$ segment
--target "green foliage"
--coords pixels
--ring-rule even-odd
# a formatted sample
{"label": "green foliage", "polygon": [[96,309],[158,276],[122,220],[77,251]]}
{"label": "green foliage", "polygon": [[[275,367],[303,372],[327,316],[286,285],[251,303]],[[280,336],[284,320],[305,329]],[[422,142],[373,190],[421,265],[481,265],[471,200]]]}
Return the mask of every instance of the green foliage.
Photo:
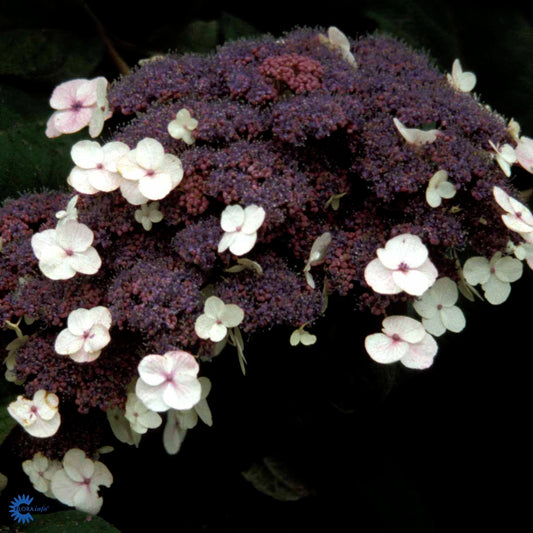
{"label": "green foliage", "polygon": [[119,530],[98,516],[91,516],[79,511],[64,511],[53,513],[33,513],[34,521],[24,529],[24,533],[68,533],[72,532],[81,533],[119,533]]}

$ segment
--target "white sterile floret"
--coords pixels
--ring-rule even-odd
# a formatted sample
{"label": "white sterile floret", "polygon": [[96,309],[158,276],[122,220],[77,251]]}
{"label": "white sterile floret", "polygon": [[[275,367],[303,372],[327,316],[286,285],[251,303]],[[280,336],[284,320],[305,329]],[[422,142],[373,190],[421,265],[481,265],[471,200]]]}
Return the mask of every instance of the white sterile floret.
{"label": "white sterile floret", "polygon": [[102,306],[98,306],[90,309],[79,308],[71,312],[67,319],[67,328],[61,331],[58,335],[55,342],[55,351],[61,355],[67,355],[73,360],[79,363],[92,362],[100,356],[102,350],[111,340],[109,332],[112,318],[109,309]]}
{"label": "white sterile floret", "polygon": [[508,144],[504,144],[503,146],[496,145],[489,139],[489,143],[495,152],[494,156],[497,162],[504,173],[506,177],[510,177],[511,173],[511,165],[517,162],[517,158],[515,150],[512,146]]}
{"label": "white sterile floret", "polygon": [[447,74],[447,79],[454,87],[460,91],[465,92],[470,92],[474,87],[476,83],[476,77],[473,72],[463,71],[459,59],[455,59],[452,65],[452,69],[451,74]]}
{"label": "white sterile floret", "polygon": [[85,452],[77,447],[67,451],[62,460],[62,468],[55,472],[51,480],[51,489],[53,494],[59,501],[80,511],[94,515],[100,511],[104,500],[99,494],[99,486],[110,487],[113,481],[113,476],[106,466],[98,461],[94,461],[87,457]]}
{"label": "white sterile floret", "polygon": [[291,334],[290,339],[289,339],[291,346],[296,346],[301,343],[302,345],[307,346],[315,344],[317,340],[317,337],[304,329],[304,326],[301,326],[295,330]]}
{"label": "white sterile floret", "polygon": [[533,173],[533,139],[523,136],[518,139],[517,147],[516,145],[515,149],[515,153],[518,163],[526,170],[531,173]]}
{"label": "white sterile floret", "polygon": [[198,120],[191,117],[190,113],[187,109],[183,108],[176,115],[175,119],[168,124],[168,131],[171,137],[179,140],[183,140],[186,144],[190,145],[194,143],[195,139],[191,132],[198,127]]}
{"label": "white sterile floret", "polygon": [[35,392],[31,400],[20,395],[18,396],[16,401],[10,403],[7,408],[9,413],[30,435],[40,438],[46,438],[55,434],[59,428],[61,420],[58,408],[59,404],[59,397],[55,394],[42,389]]}
{"label": "white sterile floret", "polygon": [[507,253],[513,253],[516,258],[522,261],[525,260],[529,267],[533,269],[533,243],[529,243],[527,242],[516,245],[510,240],[507,245]]}
{"label": "white sterile floret", "polygon": [[156,139],[146,138],[138,142],[135,148],[118,159],[117,164],[117,169],[124,179],[120,183],[120,190],[125,199],[133,205],[141,205],[150,200],[154,201],[163,199],[180,183],[183,177],[183,168],[180,159],[173,154],[165,153],[162,145]]}
{"label": "white sterile floret", "polygon": [[364,276],[367,283],[371,286],[373,290],[381,294],[396,294],[403,291],[411,295],[420,296],[434,283],[438,275],[438,271],[429,258],[427,249],[418,236],[409,234],[403,234],[392,238],[386,243],[385,247],[377,250],[377,258],[370,262],[365,269]]}
{"label": "white sterile floret", "polygon": [[96,101],[88,128],[89,134],[93,139],[101,133],[105,121],[112,116],[107,97],[108,80],[102,77],[95,78],[96,93]]}
{"label": "white sterile floret", "polygon": [[92,275],[98,271],[101,265],[101,260],[95,248],[91,246],[94,236],[92,231],[85,225],[69,218],[66,221],[59,223],[55,229],[48,229],[33,235],[31,239],[32,250],[39,261],[39,268],[46,277],[56,280],[70,279],[77,273]]}
{"label": "white sterile floret", "polygon": [[32,459],[29,459],[22,462],[22,469],[29,478],[32,484],[34,489],[44,494],[45,496],[53,498],[54,496],[51,490],[51,480],[56,471],[58,471],[61,467],[61,463],[57,460],[52,460],[45,456],[40,451],[34,454]]}
{"label": "white sterile floret", "polygon": [[126,144],[121,142],[110,142],[102,146],[97,141],[83,140],[76,143],[71,150],[71,157],[76,166],[71,171],[67,179],[67,183],[72,186],[75,190],[81,193],[90,195],[99,192],[109,192],[118,189],[122,179],[121,175],[117,172],[117,160],[130,151]]}
{"label": "white sterile floret", "polygon": [[374,361],[384,364],[394,363],[400,361],[405,367],[416,369],[424,369],[430,367],[438,350],[438,346],[434,338],[428,333],[420,322],[407,316],[389,316],[384,319],[382,325],[382,332],[369,335],[365,340],[365,347],[367,352]]}
{"label": "white sterile floret", "polygon": [[503,303],[509,296],[511,288],[511,282],[517,281],[521,277],[523,270],[523,266],[520,260],[509,256],[505,256],[500,252],[496,252],[490,260],[480,256],[472,257],[465,262],[463,269],[463,273],[466,280],[469,284],[474,285],[481,284],[485,297],[490,304],[497,305]]}
{"label": "white sterile floret", "polygon": [[422,145],[434,142],[440,133],[439,129],[423,130],[415,128],[408,128],[401,122],[397,118],[393,118],[394,124],[401,135],[408,143],[415,145]]}
{"label": "white sterile floret", "polygon": [[332,239],[330,232],[325,232],[316,238],[312,245],[308,260],[304,268],[305,277],[307,282],[310,287],[315,288],[315,284],[310,272],[311,268],[324,262],[325,256]]}
{"label": "white sterile floret", "polygon": [[459,295],[457,284],[451,279],[447,277],[443,277],[438,279],[421,297],[413,302],[414,309],[422,318],[422,322],[427,332],[435,336],[440,336],[447,330],[454,332],[459,332],[463,330],[466,324],[465,316],[459,307],[455,305]]}
{"label": "white sterile floret", "polygon": [[204,339],[208,339],[214,342],[218,342],[225,338],[228,332],[228,328],[233,328],[238,326],[244,318],[244,312],[240,307],[235,304],[226,304],[219,298],[215,296],[209,296],[204,303],[204,312],[195,320],[195,331],[199,338]]}
{"label": "white sterile floret", "polygon": [[138,446],[142,435],[132,430],[130,422],[125,416],[125,411],[118,407],[108,408],[106,412],[106,416],[114,435],[119,441],[129,445],[133,445]]}
{"label": "white sterile floret", "polygon": [[187,352],[180,350],[166,352],[164,355],[150,354],[142,359],[138,366],[139,378],[136,383],[135,392],[138,398],[150,409],[157,412],[162,412],[171,409],[185,410],[194,406],[201,399],[201,385],[197,377],[199,366],[194,356]]}
{"label": "white sterile floret", "polygon": [[330,26],[327,31],[327,36],[319,35],[320,41],[333,50],[337,50],[348,63],[354,67],[358,67],[356,61],[351,51],[350,43],[346,35],[335,26]]}
{"label": "white sterile floret", "polygon": [[135,395],[137,394],[131,392],[127,394],[127,398],[124,415],[130,424],[131,430],[138,434],[142,434],[146,433],[148,429],[153,429],[159,427],[162,422],[162,418],[158,413],[147,408],[141,400]]}
{"label": "white sterile floret", "polygon": [[167,420],[163,434],[163,444],[167,453],[171,455],[178,453],[179,450],[188,430],[194,428],[197,424],[199,417],[207,426],[212,426],[212,415],[206,399],[211,389],[211,381],[206,377],[199,377],[202,389],[200,401],[190,409],[186,410],[180,410],[170,409],[167,413]]}
{"label": "white sterile floret", "polygon": [[449,199],[456,195],[456,189],[454,185],[448,181],[448,172],[445,170],[438,170],[432,177],[429,182],[426,191],[426,200],[429,205],[434,208],[440,206],[443,198]]}
{"label": "white sterile floret", "polygon": [[146,204],[142,204],[139,209],[135,211],[134,216],[136,221],[142,224],[143,228],[147,231],[151,230],[153,223],[157,223],[163,220],[163,213],[159,209],[159,202],[153,202]]}
{"label": "white sterile floret", "polygon": [[235,255],[240,256],[249,252],[253,247],[257,239],[257,232],[263,223],[266,215],[265,211],[262,207],[255,205],[250,205],[244,208],[239,205],[228,205],[221,214],[221,227],[224,232],[218,246],[219,254],[229,248],[230,252]]}
{"label": "white sterile floret", "polygon": [[68,220],[77,220],[78,213],[76,205],[78,199],[78,195],[74,195],[69,201],[65,210],[58,211],[55,215],[58,220],[58,224],[64,222]]}
{"label": "white sterile floret", "polygon": [[499,187],[493,186],[493,192],[494,198],[500,207],[506,211],[501,217],[506,227],[522,236],[526,242],[533,243],[533,215],[528,207],[512,197]]}

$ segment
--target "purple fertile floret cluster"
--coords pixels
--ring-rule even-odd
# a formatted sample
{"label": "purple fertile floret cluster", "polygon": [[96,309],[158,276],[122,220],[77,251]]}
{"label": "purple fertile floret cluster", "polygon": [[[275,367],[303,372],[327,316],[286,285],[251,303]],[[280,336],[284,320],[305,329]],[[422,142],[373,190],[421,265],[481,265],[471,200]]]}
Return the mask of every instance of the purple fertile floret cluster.
{"label": "purple fertile floret cluster", "polygon": [[[104,132],[105,141],[122,141],[132,148],[145,137],[153,138],[182,160],[184,176],[179,186],[160,202],[164,219],[147,232],[134,218],[135,209],[117,191],[78,198],[79,221],[94,230],[94,246],[102,258],[102,268],[93,276],[78,275],[63,282],[43,277],[29,243],[32,234],[55,226],[55,212],[64,209],[72,193],[56,192],[29,194],[5,202],[1,210],[0,303],[3,324],[26,315],[36,320],[27,343],[18,352],[15,371],[29,397],[39,387],[59,394],[62,403],[73,403],[82,414],[124,405],[126,387],[136,376],[138,363],[144,354],[180,348],[210,358],[213,345],[195,335],[194,321],[202,312],[206,287],[225,302],[239,305],[245,311],[241,329],[246,336],[280,326],[296,327],[322,319],[323,289],[351,299],[354,308],[384,314],[389,303],[405,301],[405,295],[379,296],[365,283],[363,270],[389,238],[407,232],[418,235],[428,247],[431,259],[441,274],[458,279],[451,250],[488,257],[504,248],[510,233],[503,225],[491,192],[494,185],[513,191],[492,155],[489,139],[496,145],[512,141],[503,118],[482,105],[474,96],[457,91],[426,56],[390,36],[370,35],[350,42],[357,67],[319,37],[325,29],[299,28],[278,39],[271,36],[232,42],[207,55],[173,55],[149,60],[111,84],[107,97],[119,126]],[[111,343],[95,362],[80,364],[54,352],[53,343],[72,309],[106,305],[112,313]],[[222,233],[219,216],[228,204],[259,205],[267,212],[254,249],[245,257],[261,265],[262,273],[247,268],[239,272],[226,272],[237,260],[229,251],[217,252]],[[458,192],[455,197],[437,209],[431,208],[424,197],[428,181],[438,169],[446,169]],[[169,135],[167,126],[182,108],[198,121],[192,146]],[[308,285],[303,273],[314,240],[327,230],[333,236],[323,263],[310,269],[317,288]],[[437,128],[441,133],[433,143],[421,146],[408,144],[393,124],[394,117],[410,128]],[[329,202],[337,194],[338,206]]]}

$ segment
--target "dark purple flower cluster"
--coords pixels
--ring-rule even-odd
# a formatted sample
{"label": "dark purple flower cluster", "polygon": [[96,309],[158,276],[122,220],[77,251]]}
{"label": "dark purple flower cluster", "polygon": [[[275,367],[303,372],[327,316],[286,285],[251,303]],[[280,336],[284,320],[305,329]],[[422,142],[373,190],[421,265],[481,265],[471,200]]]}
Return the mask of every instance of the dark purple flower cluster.
{"label": "dark purple flower cluster", "polygon": [[[168,56],[147,61],[111,84],[108,97],[117,121],[124,115],[123,125],[105,134],[108,140],[121,141],[133,148],[143,139],[151,136],[183,161],[184,177],[179,186],[160,202],[165,219],[146,232],[134,218],[134,210],[117,191],[78,198],[79,221],[94,230],[94,244],[104,263],[95,276],[78,275],[67,281],[54,281],[42,276],[28,241],[33,233],[56,226],[55,212],[65,208],[70,195],[63,193],[28,194],[6,202],[1,210],[0,301],[3,322],[27,315],[35,320],[28,343],[17,354],[16,371],[29,396],[40,387],[59,394],[62,402],[73,402],[81,413],[123,404],[126,387],[134,377],[141,356],[178,348],[209,356],[209,343],[197,339],[193,323],[202,311],[205,294],[212,293],[244,310],[243,332],[250,334],[283,325],[295,328],[322,318],[323,288],[352,299],[355,307],[385,314],[389,302],[402,302],[406,296],[377,296],[366,284],[363,272],[378,248],[394,235],[407,232],[421,236],[439,273],[457,278],[452,251],[488,257],[504,248],[510,234],[501,222],[491,191],[494,184],[513,192],[494,159],[489,140],[496,145],[512,141],[503,118],[480,104],[474,96],[457,91],[425,55],[388,36],[372,35],[350,42],[357,68],[347,62],[339,51],[323,42],[324,29],[300,28],[277,39],[271,36],[226,44],[210,55]],[[106,305],[112,312],[111,343],[95,362],[80,364],[53,352],[53,343],[72,309]],[[229,251],[218,253],[221,212],[229,204],[259,205],[267,212],[254,249],[246,256],[261,266],[262,274],[251,269],[227,273],[237,260]],[[458,194],[438,208],[430,208],[425,198],[428,181],[439,168],[447,170]],[[317,288],[310,288],[303,273],[314,239],[328,230],[333,235],[323,263],[311,269]],[[166,127],[184,107],[198,122],[192,146],[170,136]],[[393,124],[394,117],[410,128],[437,128],[441,133],[433,143],[419,146],[407,143]]]}

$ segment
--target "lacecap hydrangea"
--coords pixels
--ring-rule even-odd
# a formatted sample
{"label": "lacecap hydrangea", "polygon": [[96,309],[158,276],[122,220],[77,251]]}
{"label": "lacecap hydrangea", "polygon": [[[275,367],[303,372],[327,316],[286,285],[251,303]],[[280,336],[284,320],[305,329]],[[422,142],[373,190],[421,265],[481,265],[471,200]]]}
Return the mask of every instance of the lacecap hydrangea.
{"label": "lacecap hydrangea", "polygon": [[[88,127],[91,139],[72,146],[73,170],[65,179],[65,190],[26,194],[5,201],[1,210],[0,299],[6,342],[17,340],[8,351],[6,377],[20,385],[27,405],[46,394],[54,395],[54,424],[38,419],[43,435],[26,437],[34,419],[25,417],[15,444],[22,461],[41,453],[55,461],[78,454],[81,463],[94,455],[106,443],[97,420],[108,420],[117,439],[137,446],[142,435],[165,424],[162,440],[168,453],[176,453],[186,432],[200,419],[210,426],[208,360],[227,350],[236,349],[244,372],[254,355],[246,351],[246,340],[261,331],[288,329],[287,346],[319,342],[312,327],[328,318],[328,297],[334,294],[350,300],[354,308],[384,317],[382,332],[368,332],[364,348],[378,364],[397,363],[416,369],[430,367],[438,350],[438,337],[447,331],[458,333],[466,326],[458,298],[483,298],[492,304],[502,303],[526,265],[533,266],[533,216],[509,178],[514,167],[532,172],[533,140],[521,134],[520,127],[484,105],[474,91],[475,74],[463,71],[458,60],[442,73],[427,56],[391,36],[375,34],[351,40],[336,28],[298,28],[280,37],[268,36],[231,42],[208,54],[167,55],[141,61],[131,72],[110,83],[99,79],[67,82],[54,90],[54,111],[46,133],[52,138]],[[101,503],[95,486],[79,508],[97,512]],[[50,495],[73,465],[50,473]]]}

